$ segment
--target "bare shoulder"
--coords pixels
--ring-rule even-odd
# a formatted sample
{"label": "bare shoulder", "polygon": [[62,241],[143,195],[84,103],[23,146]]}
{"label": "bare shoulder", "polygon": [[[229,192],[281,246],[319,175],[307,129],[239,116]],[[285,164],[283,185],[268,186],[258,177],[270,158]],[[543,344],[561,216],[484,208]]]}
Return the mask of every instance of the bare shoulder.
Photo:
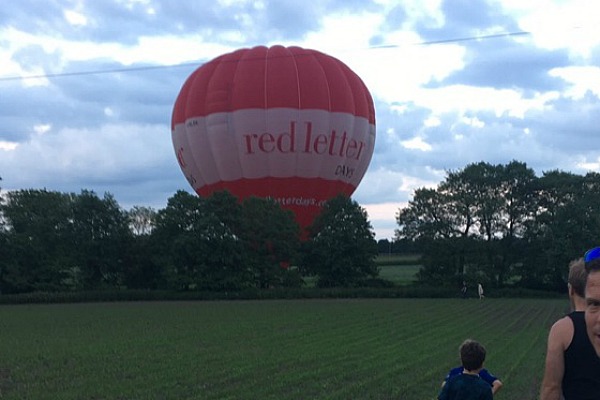
{"label": "bare shoulder", "polygon": [[567,315],[554,323],[551,328],[549,334],[548,339],[549,345],[554,344],[555,346],[559,346],[565,349],[568,347],[572,340],[574,332],[574,327],[571,319]]}

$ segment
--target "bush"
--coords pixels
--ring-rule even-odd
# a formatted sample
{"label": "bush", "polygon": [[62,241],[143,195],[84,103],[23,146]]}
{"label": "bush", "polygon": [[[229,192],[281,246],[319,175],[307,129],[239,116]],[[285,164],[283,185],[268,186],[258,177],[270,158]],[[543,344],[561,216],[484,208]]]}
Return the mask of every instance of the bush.
{"label": "bush", "polygon": [[[175,291],[129,290],[107,291],[65,292],[50,293],[46,292],[0,295],[0,304],[59,303],[65,303],[131,301],[186,301],[247,300],[290,299],[356,298],[455,298],[461,295],[455,288],[419,285],[395,286],[391,282],[381,279],[370,279],[363,281],[364,285],[360,287],[348,288],[337,287],[329,288],[289,288],[257,289],[251,288],[238,291],[222,291],[218,292],[202,291]],[[565,297],[563,293],[517,288],[506,288],[502,289],[494,289],[490,294],[486,293],[486,297],[521,298],[556,298]]]}

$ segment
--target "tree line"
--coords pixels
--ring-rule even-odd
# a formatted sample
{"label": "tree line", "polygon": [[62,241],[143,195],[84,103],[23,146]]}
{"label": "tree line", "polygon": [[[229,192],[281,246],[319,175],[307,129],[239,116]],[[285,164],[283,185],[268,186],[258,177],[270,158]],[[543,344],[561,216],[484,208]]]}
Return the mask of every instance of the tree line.
{"label": "tree line", "polygon": [[229,291],[251,288],[300,287],[311,277],[319,287],[350,287],[377,283],[378,269],[374,260],[378,253],[409,253],[421,255],[418,279],[423,284],[454,286],[465,280],[495,287],[516,287],[564,291],[568,262],[600,243],[600,174],[592,172],[582,175],[556,170],[544,172],[540,178],[524,163],[513,161],[505,165],[480,162],[455,171],[447,171],[445,179],[436,188],[418,188],[409,203],[396,214],[397,228],[394,241],[381,240],[377,243],[366,211],[350,198],[341,195],[327,202],[303,240],[292,214],[270,199],[251,198],[241,202],[225,191],[205,199],[179,190],[161,210],[137,206],[124,211],[110,193],[100,197],[92,191],[83,190],[78,194],[29,189],[0,193],[0,293],[112,289],[147,289]]}
{"label": "tree line", "polygon": [[447,171],[445,180],[434,188],[421,188],[415,191],[413,198],[406,207],[399,210],[396,216],[397,224],[396,239],[422,254],[422,266],[418,278],[425,282],[457,285],[463,279],[499,287],[510,285],[536,289],[565,290],[569,261],[582,256],[586,249],[600,245],[600,174],[591,171],[583,176],[557,170],[545,172],[539,178],[525,163],[513,161],[505,165],[494,165],[483,162],[470,164],[461,170]]}
{"label": "tree line", "polygon": [[166,207],[157,211],[148,207],[137,206],[125,211],[109,192],[100,197],[92,191],[82,190],[79,194],[29,189],[3,192],[0,201],[0,293],[16,293],[130,289],[167,290],[232,291],[253,288],[299,287],[307,277],[313,277],[317,285],[324,287],[360,285],[378,275],[374,259],[377,253],[377,245],[366,213],[354,200],[340,195],[325,204],[323,211],[310,228],[306,240],[300,240],[301,232],[290,211],[283,210],[274,200],[253,198],[240,202],[228,192],[221,192],[205,199],[180,190],[168,199]]}

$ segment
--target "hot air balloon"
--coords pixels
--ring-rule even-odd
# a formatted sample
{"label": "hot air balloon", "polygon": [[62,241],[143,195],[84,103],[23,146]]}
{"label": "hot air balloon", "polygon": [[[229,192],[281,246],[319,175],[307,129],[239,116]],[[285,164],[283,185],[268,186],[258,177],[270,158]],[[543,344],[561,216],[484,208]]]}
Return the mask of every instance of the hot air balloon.
{"label": "hot air balloon", "polygon": [[368,89],[358,75],[338,59],[318,51],[297,47],[260,46],[249,49],[241,49],[218,57],[196,69],[184,83],[175,102],[172,117],[172,140],[179,165],[188,182],[201,197],[225,189],[241,200],[252,196],[275,199],[283,208],[292,210],[301,228],[308,227],[321,210],[323,203],[341,193],[350,197],[363,177],[372,157],[376,137],[374,104]]}

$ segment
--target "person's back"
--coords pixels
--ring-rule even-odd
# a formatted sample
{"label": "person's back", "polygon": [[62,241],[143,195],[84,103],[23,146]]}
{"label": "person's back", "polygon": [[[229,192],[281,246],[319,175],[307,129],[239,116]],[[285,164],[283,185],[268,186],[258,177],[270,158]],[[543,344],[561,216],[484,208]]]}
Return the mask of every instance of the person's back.
{"label": "person's back", "polygon": [[[571,318],[574,328],[574,332],[572,340],[569,346],[564,353],[564,359],[565,367],[562,385],[563,394],[565,399],[583,399],[596,400],[600,399],[600,359],[596,355],[592,345],[587,335],[585,321],[585,312],[581,311],[574,311],[567,316]],[[596,392],[591,393],[591,388],[596,388]]]}
{"label": "person's back", "polygon": [[463,373],[452,378],[445,384],[437,400],[489,400],[494,399],[489,385],[481,379],[478,375]]}
{"label": "person's back", "polygon": [[[497,376],[492,375],[487,369],[483,368],[478,373],[479,377],[491,387],[492,393],[494,395],[502,388],[503,384],[501,380]],[[460,366],[451,369],[446,376],[442,383],[442,387],[452,378],[460,374],[464,373],[464,366]]]}
{"label": "person's back", "polygon": [[486,355],[485,347],[478,342],[467,338],[461,345],[459,349],[460,356],[463,369],[463,373],[451,378],[443,386],[442,390],[438,396],[438,400],[493,400],[492,390],[489,384],[482,380],[478,373],[482,370]]}

